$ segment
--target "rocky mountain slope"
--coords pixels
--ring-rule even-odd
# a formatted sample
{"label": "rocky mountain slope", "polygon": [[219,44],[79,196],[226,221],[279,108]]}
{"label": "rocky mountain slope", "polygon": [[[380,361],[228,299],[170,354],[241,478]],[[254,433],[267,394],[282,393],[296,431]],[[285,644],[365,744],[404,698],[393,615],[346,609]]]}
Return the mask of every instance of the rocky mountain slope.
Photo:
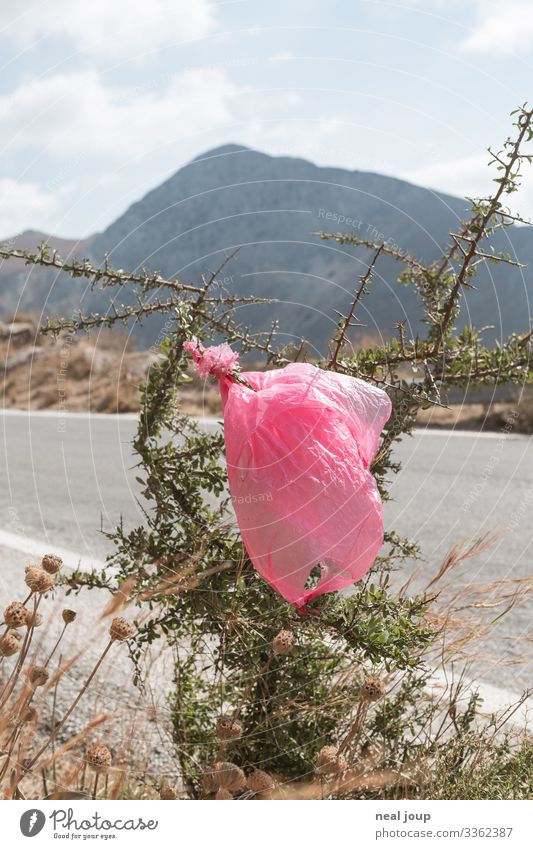
{"label": "rocky mountain slope", "polygon": [[[323,350],[335,326],[337,312],[349,305],[350,295],[369,258],[369,252],[324,241],[314,234],[319,230],[351,232],[376,241],[384,240],[427,261],[438,256],[447,241],[447,234],[468,211],[465,201],[377,174],[318,167],[308,161],[286,157],[273,157],[236,145],[227,145],[198,157],[136,203],[103,232],[84,242],[66,244],[66,253],[87,254],[99,262],[107,252],[113,265],[131,270],[143,266],[195,282],[199,275],[217,267],[225,253],[240,249],[224,271],[226,287],[235,294],[254,294],[280,299],[277,304],[243,308],[239,318],[255,327],[267,327],[277,318],[285,341],[304,334],[318,350]],[[477,325],[495,325],[487,334],[494,337],[528,329],[530,315],[529,296],[533,289],[532,271],[489,265],[481,270],[474,290],[467,292],[467,316]],[[46,313],[68,310],[81,303],[84,308],[105,309],[105,301],[86,290],[85,285],[53,275],[4,265],[0,272],[0,306],[6,314],[21,305]],[[381,259],[368,297],[362,302],[359,317],[369,332],[390,334],[397,320],[405,320],[415,333],[420,314],[416,293],[395,282],[399,268],[391,259]],[[498,235],[494,245],[533,265],[533,233],[522,226]],[[155,321],[135,331],[138,343],[149,347],[160,329]]]}

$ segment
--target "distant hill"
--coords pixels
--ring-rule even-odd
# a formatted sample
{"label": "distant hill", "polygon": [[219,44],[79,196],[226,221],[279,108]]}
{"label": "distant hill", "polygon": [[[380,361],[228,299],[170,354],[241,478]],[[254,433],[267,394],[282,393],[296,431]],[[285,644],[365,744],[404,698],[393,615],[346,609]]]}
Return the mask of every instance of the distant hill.
{"label": "distant hill", "polygon": [[[79,306],[86,286],[52,270],[28,267],[18,259],[0,260],[0,312],[3,318],[15,316],[27,311],[38,317],[42,317],[54,312],[66,312]],[[15,247],[32,251],[42,242],[47,242],[57,249],[63,258],[88,255],[94,237],[77,240],[70,240],[55,236],[51,236],[39,231],[29,230],[3,241]]]}
{"label": "distant hill", "polygon": [[[447,234],[469,211],[466,201],[378,174],[317,166],[302,159],[269,156],[238,145],[227,145],[201,155],[134,204],[108,228],[85,242],[67,243],[66,252],[89,254],[98,261],[108,252],[115,266],[132,269],[142,266],[190,281],[215,268],[225,253],[239,247],[239,253],[224,270],[228,290],[237,294],[256,294],[279,299],[279,304],[243,308],[242,321],[264,328],[277,318],[286,340],[303,335],[322,351],[337,322],[336,310],[345,310],[359,275],[364,271],[370,252],[325,242],[312,234],[318,230],[355,231],[365,238],[388,241],[426,261],[437,257],[448,240]],[[466,294],[469,319],[479,325],[495,325],[494,337],[529,328],[529,297],[533,292],[532,272],[491,265],[481,271],[474,290]],[[42,283],[38,272],[17,271],[4,267],[0,273],[0,307],[9,310],[20,295],[22,308],[46,302],[45,312],[67,310],[82,299],[84,308],[104,306],[74,281],[50,278]],[[372,331],[391,332],[397,319],[407,319],[416,333],[420,312],[415,292],[396,283],[399,267],[390,259],[381,260],[368,297],[362,302],[358,317]],[[495,249],[511,251],[523,262],[533,266],[533,233],[527,228],[515,226],[495,239]],[[140,343],[149,345],[158,332],[153,323],[137,333]]]}

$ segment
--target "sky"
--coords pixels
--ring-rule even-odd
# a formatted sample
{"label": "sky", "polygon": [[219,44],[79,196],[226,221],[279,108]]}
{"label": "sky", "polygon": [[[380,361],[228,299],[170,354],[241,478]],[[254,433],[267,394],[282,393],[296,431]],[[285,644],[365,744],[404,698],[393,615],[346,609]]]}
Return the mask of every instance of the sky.
{"label": "sky", "polygon": [[[414,0],[394,2],[371,0],[148,0],[3,0],[0,28],[0,121],[2,154],[0,160],[0,237],[6,238],[28,228],[77,239],[102,230],[135,201],[197,155],[232,141],[269,153],[304,157],[318,164],[389,174],[452,194],[473,196],[490,192],[493,174],[487,167],[487,145],[499,146],[511,131],[510,111],[533,96],[533,1],[449,0]],[[533,175],[527,173],[521,195],[514,195],[516,211],[533,217]]]}

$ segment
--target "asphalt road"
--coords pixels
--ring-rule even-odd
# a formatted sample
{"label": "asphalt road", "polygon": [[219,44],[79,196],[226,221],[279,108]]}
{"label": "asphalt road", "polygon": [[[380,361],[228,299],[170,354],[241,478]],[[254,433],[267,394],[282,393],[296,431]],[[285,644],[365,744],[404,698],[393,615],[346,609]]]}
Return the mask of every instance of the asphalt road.
{"label": "asphalt road", "polygon": [[[5,412],[0,418],[2,438],[0,504],[0,598],[3,602],[12,581],[10,565],[24,555],[49,550],[66,554],[70,565],[95,563],[103,559],[110,546],[100,529],[110,530],[122,516],[127,527],[143,521],[131,443],[136,424],[134,416],[64,416]],[[392,501],[385,506],[386,526],[419,541],[424,557],[420,580],[433,573],[451,546],[488,532],[498,535],[491,549],[465,562],[454,579],[458,585],[533,575],[533,550],[531,524],[533,505],[533,442],[529,438],[511,434],[478,435],[458,432],[420,431],[398,445],[396,452],[404,467],[391,486]],[[532,682],[532,665],[506,665],[522,658],[533,636],[532,620],[533,606],[531,602],[504,619],[487,645],[487,651],[505,664],[496,667],[483,660],[483,674],[486,680],[516,690]]]}

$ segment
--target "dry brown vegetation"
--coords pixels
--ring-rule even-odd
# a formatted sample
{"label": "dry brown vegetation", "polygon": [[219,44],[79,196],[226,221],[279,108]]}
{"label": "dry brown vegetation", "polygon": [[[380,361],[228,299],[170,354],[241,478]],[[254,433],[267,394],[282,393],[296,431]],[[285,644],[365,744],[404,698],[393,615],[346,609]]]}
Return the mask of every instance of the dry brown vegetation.
{"label": "dry brown vegetation", "polygon": [[[92,797],[97,795],[99,778],[104,772],[108,777],[114,762],[109,749],[94,737],[104,732],[112,717],[103,713],[92,716],[80,732],[63,737],[64,729],[112,651],[130,639],[136,630],[131,622],[119,616],[112,619],[102,651],[66,707],[58,699],[58,689],[64,687],[72,669],[80,658],[78,646],[66,660],[62,653],[65,635],[76,627],[77,612],[65,606],[59,615],[61,629],[51,648],[45,648],[39,632],[50,633],[55,624],[49,612],[42,613],[45,598],[54,591],[62,564],[61,559],[53,555],[44,555],[41,562],[26,566],[24,580],[26,597],[24,601],[14,600],[5,606],[0,639],[0,790],[3,799],[25,798],[29,795],[74,798],[91,794],[87,787],[93,774]],[[125,765],[118,762],[110,789],[106,778],[106,790],[113,799],[118,793],[126,772]],[[51,704],[51,713],[46,716],[46,710]]]}
{"label": "dry brown vegetation", "polygon": [[[66,700],[60,696],[81,660],[78,614],[66,605],[65,591],[70,576],[61,577],[62,561],[54,555],[44,555],[39,563],[28,565],[20,579],[22,601],[11,601],[4,607],[0,637],[0,796],[5,799],[36,798],[74,799],[87,798],[157,798],[171,800],[188,797],[188,788],[181,780],[171,743],[166,743],[165,718],[156,708],[147,685],[140,704],[128,716],[114,682],[118,665],[123,667],[128,643],[136,635],[139,622],[123,614],[135,598],[136,588],[133,581],[111,597],[100,616],[105,632],[99,648]],[[212,733],[216,744],[213,762],[200,764],[202,797],[216,799],[285,799],[344,798],[384,791],[403,796],[414,786],[430,786],[438,766],[425,756],[394,768],[383,766],[384,752],[377,741],[360,751],[377,711],[401,689],[405,673],[364,672],[358,667],[344,671],[360,679],[356,704],[346,704],[346,731],[338,744],[322,746],[310,774],[295,782],[249,764],[245,769],[233,762],[233,750],[242,744],[246,732],[238,711],[219,715]],[[441,636],[428,656],[435,668],[456,659],[468,660],[479,636],[532,593],[531,581],[501,581],[489,587],[474,586],[457,591],[452,573],[466,561],[486,550],[492,541],[484,536],[465,548],[453,548],[426,586],[425,594],[431,601],[431,624]],[[420,736],[434,734],[443,744],[455,734],[454,725],[468,699],[461,680],[440,684],[419,696],[428,717]],[[273,638],[266,667],[277,660],[289,664],[298,640],[298,632],[284,630]],[[158,761],[149,750],[143,759],[138,740],[146,735],[149,722],[155,723],[158,738],[166,747],[170,769],[157,771]],[[478,754],[486,758],[497,745],[498,736],[512,715],[513,707],[496,719]],[[98,684],[110,695],[105,710],[97,701],[89,712],[82,707]],[[191,592],[199,583],[180,583],[180,592]],[[82,718],[75,727],[70,722],[81,710]],[[41,634],[55,634],[46,646]],[[243,698],[251,698],[254,681]],[[396,591],[402,596],[409,587],[403,586]],[[112,679],[107,684],[104,676],[107,669]],[[259,681],[265,669],[257,671]]]}
{"label": "dry brown vegetation", "polygon": [[[141,397],[139,385],[145,381],[158,356],[153,350],[138,351],[130,336],[117,329],[100,331],[98,335],[82,337],[64,334],[57,342],[39,334],[36,318],[31,314],[18,314],[14,322],[10,320],[1,325],[0,346],[0,360],[3,364],[3,407],[26,410],[59,410],[67,412],[122,413],[138,411]],[[516,433],[533,433],[533,394],[526,392],[517,403],[506,401],[453,403],[448,406],[434,406],[418,412],[417,423],[422,427],[453,428],[476,430],[504,430],[509,428]],[[181,388],[180,405],[185,415],[220,416],[222,412],[219,393],[214,381],[202,382],[195,376]],[[379,344],[380,338],[364,335],[354,340],[352,347],[355,352],[364,345]]]}
{"label": "dry brown vegetation", "polygon": [[[0,600],[0,685],[0,799],[46,798],[59,799],[100,798],[116,799],[177,798],[169,795],[177,775],[170,737],[164,737],[169,715],[165,708],[164,670],[155,668],[159,658],[152,652],[144,652],[145,673],[150,680],[142,689],[132,686],[132,667],[128,660],[128,645],[138,628],[123,610],[128,603],[127,588],[100,605],[98,595],[83,604],[67,599],[68,570],[55,555],[46,555],[20,572],[18,600]],[[156,690],[151,687],[151,678],[158,682]],[[162,701],[156,694],[162,689]],[[89,651],[87,635],[91,635]]]}
{"label": "dry brown vegetation", "polygon": [[37,410],[49,409],[70,412],[132,412],[138,409],[140,396],[138,387],[146,375],[151,359],[149,353],[136,351],[128,337],[120,332],[104,332],[93,338],[76,338],[66,334],[55,343],[40,335],[32,315],[17,317],[16,323],[3,325],[3,337],[0,341],[0,357],[3,364],[3,406],[10,408]]}
{"label": "dry brown vegetation", "polygon": [[[66,412],[122,413],[138,411],[140,402],[139,385],[144,382],[158,355],[152,350],[138,351],[130,336],[116,329],[82,337],[63,334],[56,342],[39,334],[37,322],[33,315],[18,314],[15,322],[9,320],[0,326],[0,361],[3,365],[2,376],[2,405],[7,408],[26,410],[54,410]],[[218,415],[221,411],[219,396],[215,386],[193,379],[184,392],[183,406],[184,412],[200,415]]]}
{"label": "dry brown vegetation", "polygon": [[497,431],[529,434],[533,433],[533,395],[529,392],[517,403],[506,401],[496,401],[492,403],[475,403],[453,404],[447,407],[433,407],[429,409],[419,411],[417,418],[417,424],[422,427],[449,428],[479,431]]}

